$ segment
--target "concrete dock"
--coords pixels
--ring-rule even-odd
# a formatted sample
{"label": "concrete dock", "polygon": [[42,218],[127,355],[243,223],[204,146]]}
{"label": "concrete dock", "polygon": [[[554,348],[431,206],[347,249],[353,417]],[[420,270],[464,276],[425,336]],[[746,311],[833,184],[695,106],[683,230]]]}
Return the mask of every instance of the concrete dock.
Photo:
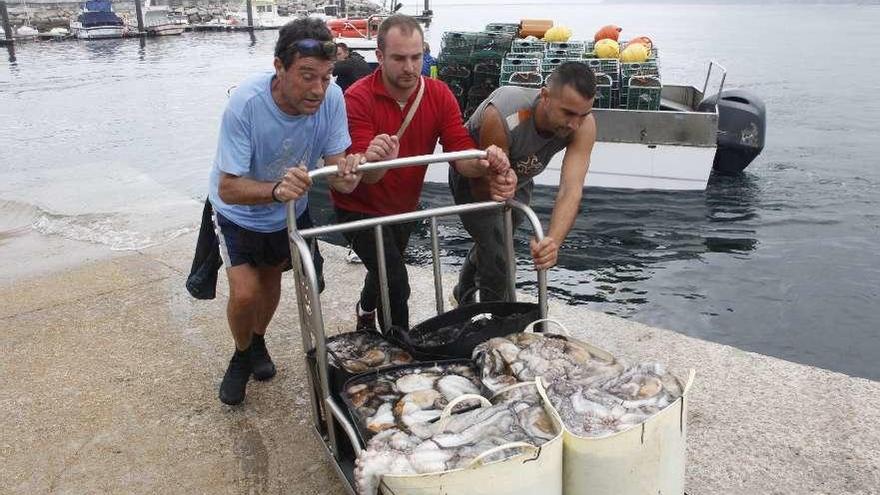
{"label": "concrete dock", "polygon": [[[279,370],[277,377],[268,383],[251,382],[245,404],[233,408],[219,403],[216,390],[233,347],[225,319],[226,281],[221,277],[216,301],[195,301],[184,288],[196,235],[192,234],[146,251],[93,257],[72,266],[57,263],[54,270],[0,285],[0,376],[3,384],[0,394],[0,493],[242,493],[339,494],[343,490],[311,429],[304,368],[291,275],[285,276],[283,300],[266,339]],[[575,335],[630,360],[660,360],[681,377],[692,367],[698,372],[690,400],[687,488],[688,494],[867,494],[880,492],[880,384],[719,345],[584,309],[551,302],[550,314],[566,323]],[[330,333],[353,330],[353,306],[362,280],[363,266],[345,263],[343,248],[324,246],[327,286],[322,302]],[[417,321],[432,315],[434,302],[430,268],[413,268],[412,320]],[[446,273],[447,294],[454,275]]]}

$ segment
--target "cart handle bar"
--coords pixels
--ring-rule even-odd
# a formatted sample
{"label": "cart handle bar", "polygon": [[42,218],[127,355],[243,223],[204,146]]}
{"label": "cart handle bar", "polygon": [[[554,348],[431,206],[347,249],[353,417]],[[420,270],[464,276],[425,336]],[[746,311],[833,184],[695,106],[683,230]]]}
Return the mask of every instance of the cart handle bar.
{"label": "cart handle bar", "polygon": [[[375,162],[363,164],[358,167],[358,172],[366,172],[421,165],[428,165],[433,163],[448,162],[471,159],[485,159],[487,152],[480,150],[465,150],[465,151],[420,155]],[[332,175],[337,173],[338,167],[334,165],[329,165],[309,171],[309,176],[312,180]]]}
{"label": "cart handle bar", "polygon": [[497,202],[489,201],[448,206],[402,213],[398,214],[359,220],[338,224],[330,224],[296,231],[299,235],[305,238],[320,236],[327,234],[361,230],[382,225],[413,222],[431,217],[438,217],[498,209],[508,206],[517,210],[524,214],[533,227],[536,240],[540,242],[544,236],[540,226],[540,221],[535,213],[524,204],[512,199],[505,202]]}

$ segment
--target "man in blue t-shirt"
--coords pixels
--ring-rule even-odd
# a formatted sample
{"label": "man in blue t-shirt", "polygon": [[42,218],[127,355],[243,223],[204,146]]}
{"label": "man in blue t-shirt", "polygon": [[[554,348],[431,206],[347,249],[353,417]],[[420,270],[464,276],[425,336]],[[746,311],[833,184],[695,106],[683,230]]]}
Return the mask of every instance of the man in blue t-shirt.
{"label": "man in blue t-shirt", "polygon": [[275,48],[274,71],[248,79],[234,91],[223,114],[218,144],[210,179],[209,198],[215,212],[214,221],[230,287],[227,315],[236,348],[220,386],[219,399],[226,404],[238,404],[243,401],[250,374],[259,380],[269,380],[277,372],[266,349],[264,335],[279,301],[282,272],[291,267],[286,222],[286,202],[294,200],[298,227],[309,227],[307,192],[311,184],[307,169],[315,169],[320,158],[328,165],[338,165],[341,171],[330,179],[330,187],[346,194],[356,187],[361,177],[356,167],[362,160],[359,155],[344,155],[350,143],[343,93],[331,80],[336,51],[330,32],[322,20],[306,18],[293,21],[281,28]]}

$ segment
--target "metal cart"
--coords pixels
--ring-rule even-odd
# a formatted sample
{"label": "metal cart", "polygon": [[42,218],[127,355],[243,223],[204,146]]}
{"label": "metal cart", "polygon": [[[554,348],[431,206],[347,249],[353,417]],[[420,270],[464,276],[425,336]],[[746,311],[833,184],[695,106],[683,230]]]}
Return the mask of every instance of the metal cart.
{"label": "metal cart", "polygon": [[[381,305],[386,326],[391,321],[387,274],[386,270],[382,226],[430,219],[436,308],[437,314],[445,312],[439,255],[437,218],[465,213],[503,209],[508,259],[509,300],[515,301],[515,286],[516,266],[514,250],[512,210],[520,210],[529,222],[538,241],[543,240],[543,230],[537,215],[526,205],[513,200],[505,202],[484,202],[442,207],[301,230],[296,229],[294,201],[287,204],[288,230],[304,353],[311,393],[310,397],[312,417],[316,433],[349,493],[354,494],[354,462],[363,447],[342,403],[331,393],[328,375],[328,356],[320,296],[313,259],[306,239],[328,234],[373,228],[375,233],[380,275]],[[363,172],[413,166],[426,166],[432,163],[449,162],[462,159],[485,158],[485,151],[466,151],[409,157],[368,164],[359,167]],[[539,304],[541,317],[545,319],[547,312],[546,270],[537,270]],[[336,167],[326,167],[308,172],[313,181],[336,173]]]}

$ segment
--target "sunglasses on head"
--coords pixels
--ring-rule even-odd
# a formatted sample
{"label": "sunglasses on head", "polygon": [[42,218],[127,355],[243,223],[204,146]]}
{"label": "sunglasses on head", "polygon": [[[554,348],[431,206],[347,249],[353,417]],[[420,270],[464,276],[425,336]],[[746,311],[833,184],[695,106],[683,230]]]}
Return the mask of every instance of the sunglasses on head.
{"label": "sunglasses on head", "polygon": [[308,38],[295,41],[290,44],[288,49],[301,54],[303,56],[317,56],[331,59],[335,57],[337,49],[336,44],[332,41],[324,41]]}

